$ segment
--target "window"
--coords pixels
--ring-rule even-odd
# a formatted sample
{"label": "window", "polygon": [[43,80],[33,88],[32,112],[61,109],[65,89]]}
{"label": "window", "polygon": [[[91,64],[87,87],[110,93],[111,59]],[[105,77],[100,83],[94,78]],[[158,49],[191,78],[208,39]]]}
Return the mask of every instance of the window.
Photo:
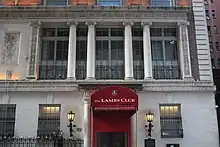
{"label": "window", "polygon": [[212,10],[212,18],[215,19],[216,17],[215,10]]}
{"label": "window", "polygon": [[69,28],[65,28],[59,27],[61,28],[43,28],[42,31],[42,44],[41,57],[41,61],[39,71],[39,79],[65,79],[67,75],[67,70],[68,52],[68,48],[69,32]]}
{"label": "window", "polygon": [[59,104],[40,104],[39,107],[38,128],[37,133],[38,136],[47,136],[51,135],[55,132],[60,131],[60,113],[61,105]]}
{"label": "window", "polygon": [[167,7],[174,6],[173,0],[152,0],[150,1],[151,7]]}
{"label": "window", "polygon": [[217,59],[217,66],[220,67],[220,59]]}
{"label": "window", "polygon": [[216,42],[216,50],[219,50],[220,49],[219,46],[219,42]]}
{"label": "window", "polygon": [[182,121],[180,108],[180,104],[161,104],[160,107],[160,115],[161,133],[161,137],[166,138],[182,138],[183,136]]}
{"label": "window", "polygon": [[210,51],[212,52],[213,50],[213,43],[211,42],[209,42]]}
{"label": "window", "polygon": [[212,68],[215,68],[215,60],[212,58],[211,60]]}
{"label": "window", "polygon": [[133,42],[132,40],[133,52],[133,64],[134,78],[137,79],[143,79],[144,77],[144,67],[143,50],[143,31],[141,26],[134,26],[132,29],[132,38]]}
{"label": "window", "polygon": [[117,6],[121,5],[121,1],[119,0],[97,0],[97,5],[106,6]]}
{"label": "window", "polygon": [[46,6],[47,5],[67,5],[67,0],[44,0]]}
{"label": "window", "polygon": [[206,5],[210,4],[208,2],[208,0],[204,0],[204,4]]}
{"label": "window", "polygon": [[214,33],[218,33],[217,30],[217,26],[215,25],[213,26],[214,32]]}
{"label": "window", "polygon": [[151,28],[150,32],[151,34],[151,42],[152,54],[153,66],[153,70],[154,78],[157,79],[179,79],[180,77],[180,71],[178,55],[177,46],[177,39],[176,28]]}
{"label": "window", "polygon": [[214,4],[214,0],[210,0],[212,4],[213,2]]}
{"label": "window", "polygon": [[10,137],[14,136],[15,119],[16,107],[16,105],[14,104],[0,104],[0,136],[12,136]]}
{"label": "window", "polygon": [[205,10],[206,14],[206,19],[209,19],[209,10]]}
{"label": "window", "polygon": [[76,47],[76,79],[77,79],[81,80],[86,78],[86,67],[87,63],[86,65],[87,57],[87,34],[88,30],[86,26],[79,26],[81,27],[77,28],[77,33],[76,31],[77,36]]}
{"label": "window", "polygon": [[104,27],[100,27],[96,28],[96,75],[96,79],[123,79],[124,77],[124,33],[123,28],[117,26],[113,28]]}

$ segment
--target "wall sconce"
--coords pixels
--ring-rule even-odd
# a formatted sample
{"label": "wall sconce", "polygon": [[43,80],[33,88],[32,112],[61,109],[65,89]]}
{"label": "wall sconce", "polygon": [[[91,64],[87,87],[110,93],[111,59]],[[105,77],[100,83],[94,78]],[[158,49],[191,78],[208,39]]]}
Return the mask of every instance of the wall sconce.
{"label": "wall sconce", "polygon": [[154,118],[154,114],[153,113],[149,111],[145,116],[145,121],[149,122],[148,123],[148,125],[145,125],[146,129],[148,128],[147,132],[148,130],[148,136],[151,137],[151,134],[153,126],[152,122]]}
{"label": "wall sconce", "polygon": [[74,126],[72,122],[74,121],[75,117],[75,113],[71,111],[67,114],[68,122],[69,120],[69,125],[67,127],[69,128],[70,136],[71,137],[73,137],[73,127],[75,127],[75,124]]}

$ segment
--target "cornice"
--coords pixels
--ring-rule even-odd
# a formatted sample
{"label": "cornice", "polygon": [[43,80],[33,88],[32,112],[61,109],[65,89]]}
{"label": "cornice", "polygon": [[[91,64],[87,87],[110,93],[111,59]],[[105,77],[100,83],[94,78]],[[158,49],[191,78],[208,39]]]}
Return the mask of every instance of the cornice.
{"label": "cornice", "polygon": [[28,81],[0,81],[0,91],[43,91],[51,91],[77,91],[84,87],[88,86],[93,87],[100,86],[115,85],[132,86],[132,84],[134,88],[135,84],[137,87],[140,86],[142,87],[141,91],[167,91],[182,92],[186,91],[186,92],[190,91],[201,92],[213,92],[216,90],[215,87],[211,81],[195,81],[173,80],[71,80],[58,80],[37,81],[30,81],[26,80]]}
{"label": "cornice", "polygon": [[14,19],[12,20],[21,19],[55,19],[53,18],[62,19],[72,20],[75,19],[101,19],[99,18],[106,19],[134,19],[134,20],[138,18],[141,19],[154,19],[156,18],[161,19],[165,19],[167,18],[180,20],[184,19],[186,20],[187,19],[187,15],[189,11],[189,8],[183,7],[177,7],[157,8],[135,7],[113,7],[109,6],[105,7],[97,6],[66,6],[60,7],[37,6],[33,7],[0,7],[0,19]]}

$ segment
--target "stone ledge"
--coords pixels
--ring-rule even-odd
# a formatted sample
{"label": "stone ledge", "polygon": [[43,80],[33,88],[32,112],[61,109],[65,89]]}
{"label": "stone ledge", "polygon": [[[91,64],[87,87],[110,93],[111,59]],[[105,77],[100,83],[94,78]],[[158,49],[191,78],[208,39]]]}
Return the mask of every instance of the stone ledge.
{"label": "stone ledge", "polygon": [[212,81],[195,81],[173,80],[71,80],[46,80],[44,81],[0,81],[0,91],[77,91],[80,89],[81,85],[91,86],[95,87],[96,86],[119,85],[128,86],[141,86],[141,91],[208,91],[213,92],[216,90],[214,85]]}
{"label": "stone ledge", "polygon": [[25,7],[18,7],[12,6],[14,7],[0,7],[0,19],[40,19],[49,18],[54,19],[52,18],[67,19],[79,19],[84,18],[82,19],[88,18],[92,19],[101,18],[107,18],[105,19],[112,18],[135,19],[140,18],[144,19],[151,18],[171,18],[186,19],[187,17],[187,13],[189,12],[189,8],[187,7],[161,7],[157,8],[139,7],[117,7],[111,6],[107,7],[95,6],[65,6],[59,7],[61,6],[51,7],[47,6]]}

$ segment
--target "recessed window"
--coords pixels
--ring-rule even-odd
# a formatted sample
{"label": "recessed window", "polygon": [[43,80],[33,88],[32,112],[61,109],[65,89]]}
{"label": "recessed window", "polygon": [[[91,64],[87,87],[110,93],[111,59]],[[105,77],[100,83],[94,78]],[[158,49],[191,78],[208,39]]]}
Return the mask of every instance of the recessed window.
{"label": "recessed window", "polygon": [[97,0],[97,5],[106,6],[117,6],[121,5],[121,1],[119,0]]}
{"label": "recessed window", "polygon": [[45,0],[45,5],[67,5],[67,0]]}
{"label": "recessed window", "polygon": [[55,132],[60,131],[60,111],[61,105],[59,104],[40,104],[39,107],[38,128],[37,133],[38,136],[49,136],[53,134]]}
{"label": "recessed window", "polygon": [[216,50],[220,50],[220,47],[218,46],[220,46],[218,41],[217,43],[216,41]]}
{"label": "recessed window", "polygon": [[161,137],[166,138],[181,138],[183,137],[182,120],[181,116],[180,105],[178,104],[161,104],[160,107],[160,114],[161,132]]}
{"label": "recessed window", "polygon": [[12,136],[10,137],[14,136],[15,119],[16,105],[14,104],[0,104],[0,136]]}
{"label": "recessed window", "polygon": [[212,18],[215,19],[216,17],[215,10],[212,10]]}
{"label": "recessed window", "polygon": [[206,19],[209,19],[209,10],[204,11],[206,12]]}
{"label": "recessed window", "polygon": [[174,4],[172,0],[151,0],[150,3],[151,7],[169,7],[174,6]]}
{"label": "recessed window", "polygon": [[214,50],[213,49],[213,43],[211,42],[209,42],[210,51]]}
{"label": "recessed window", "polygon": [[215,25],[213,26],[214,32],[214,33],[218,33],[217,30],[217,26]]}
{"label": "recessed window", "polygon": [[213,2],[214,4],[214,0],[210,0],[212,4]]}

